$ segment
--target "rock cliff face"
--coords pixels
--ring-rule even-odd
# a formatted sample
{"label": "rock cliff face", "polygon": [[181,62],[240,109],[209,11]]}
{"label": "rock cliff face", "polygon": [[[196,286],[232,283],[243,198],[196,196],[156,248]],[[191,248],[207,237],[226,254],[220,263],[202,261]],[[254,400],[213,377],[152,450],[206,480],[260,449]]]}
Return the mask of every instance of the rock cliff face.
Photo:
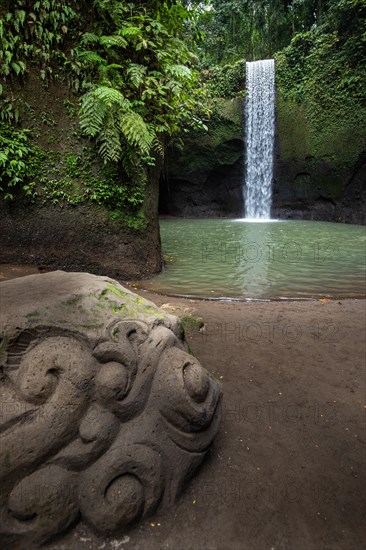
{"label": "rock cliff face", "polygon": [[172,148],[167,155],[165,173],[160,185],[160,201],[159,208],[160,214],[177,216],[198,217],[223,216],[240,216],[243,210],[242,184],[243,172],[243,147],[242,100],[218,101],[215,105],[213,115],[208,124],[209,128],[207,133],[198,133],[184,138],[184,149]]}
{"label": "rock cliff face", "polygon": [[[274,173],[272,217],[283,219],[306,219],[364,224],[366,220],[366,149],[360,136],[353,142],[348,130],[335,128],[333,136],[319,136],[319,143],[312,143],[314,131],[307,126],[305,113],[297,106],[287,105],[278,97],[277,102],[277,122]],[[193,217],[225,216],[232,217],[241,216],[244,210],[242,187],[244,176],[244,159],[245,155],[243,138],[244,130],[242,121],[243,105],[242,99],[216,102],[207,134],[188,136],[182,150],[171,150],[167,158],[165,177],[160,183],[160,214]]]}
{"label": "rock cliff face", "polygon": [[0,203],[1,263],[32,264],[42,268],[63,269],[69,271],[89,271],[96,274],[105,274],[127,280],[147,277],[161,270],[161,250],[156,207],[149,221],[148,229],[138,231],[130,229],[117,220],[112,220],[105,208],[91,204],[75,206],[65,205],[61,208],[53,205],[32,205]]}
{"label": "rock cliff face", "polygon": [[314,123],[314,115],[310,116],[303,105],[284,100],[278,95],[276,104],[277,122],[276,149],[274,171],[273,204],[272,212],[274,217],[286,219],[309,219],[364,224],[366,220],[366,136],[362,122],[363,114],[355,116],[352,112],[337,122],[337,114],[328,109],[323,111],[321,122]]}
{"label": "rock cliff face", "polygon": [[366,154],[361,154],[353,169],[337,172],[332,165],[324,161],[316,161],[310,157],[306,159],[291,159],[283,160],[278,154],[275,164],[275,175],[274,179],[272,213],[273,217],[281,219],[305,219],[325,221],[332,221],[359,224],[365,224],[366,220]]}

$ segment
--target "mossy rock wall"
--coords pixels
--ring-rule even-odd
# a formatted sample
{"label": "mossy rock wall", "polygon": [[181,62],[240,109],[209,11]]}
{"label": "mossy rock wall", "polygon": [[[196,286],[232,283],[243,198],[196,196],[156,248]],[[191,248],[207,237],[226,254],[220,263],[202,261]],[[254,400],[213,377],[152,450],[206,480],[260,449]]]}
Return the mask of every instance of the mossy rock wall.
{"label": "mossy rock wall", "polygon": [[33,264],[47,268],[84,271],[128,279],[133,279],[152,275],[160,271],[162,262],[158,218],[158,201],[160,164],[149,170],[137,170],[133,177],[128,178],[115,166],[104,167],[99,161],[92,143],[81,137],[77,120],[78,99],[70,91],[66,81],[44,83],[32,72],[24,83],[14,82],[10,92],[21,112],[21,126],[30,130],[29,136],[35,152],[28,161],[29,182],[29,195],[14,188],[15,200],[2,200],[0,206],[1,262]]}
{"label": "mossy rock wall", "polygon": [[195,216],[200,217],[213,216],[240,215],[243,208],[242,188],[244,147],[243,142],[243,99],[216,100],[211,107],[213,112],[212,116],[208,123],[208,131],[182,136],[184,147],[175,146],[170,149],[166,159],[165,172],[160,185],[160,202],[159,209],[161,214],[180,216]]}
{"label": "mossy rock wall", "polygon": [[348,104],[346,96],[341,106],[337,103],[321,106],[308,102],[299,103],[285,99],[278,92],[276,105],[277,123],[275,173],[273,195],[273,215],[280,218],[297,219],[312,219],[364,224],[366,217],[366,109],[356,109],[353,103]]}

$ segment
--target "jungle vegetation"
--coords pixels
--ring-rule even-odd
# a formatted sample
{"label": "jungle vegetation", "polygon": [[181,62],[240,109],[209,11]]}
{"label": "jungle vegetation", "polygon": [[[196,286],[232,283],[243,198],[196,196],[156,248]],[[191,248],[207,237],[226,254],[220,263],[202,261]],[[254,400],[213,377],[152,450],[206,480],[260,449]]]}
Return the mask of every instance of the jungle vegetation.
{"label": "jungle vegetation", "polygon": [[134,0],[0,0],[0,191],[5,198],[14,199],[18,189],[31,196],[37,193],[29,176],[40,174],[29,170],[44,154],[35,143],[32,134],[22,121],[22,113],[30,106],[14,92],[17,82],[25,86],[31,73],[46,85],[54,80],[68,84],[75,100],[65,105],[66,112],[77,120],[80,134],[94,143],[97,154],[109,173],[102,186],[89,182],[89,197],[135,208],[143,202],[143,188],[129,183],[136,175],[162,158],[168,141],[174,136],[195,129],[205,130],[211,96],[229,98],[244,94],[245,61],[276,56],[278,68],[277,82],[284,97],[295,102],[307,101],[315,112],[321,106],[336,102],[335,113],[345,103],[353,109],[366,108],[366,0]]}

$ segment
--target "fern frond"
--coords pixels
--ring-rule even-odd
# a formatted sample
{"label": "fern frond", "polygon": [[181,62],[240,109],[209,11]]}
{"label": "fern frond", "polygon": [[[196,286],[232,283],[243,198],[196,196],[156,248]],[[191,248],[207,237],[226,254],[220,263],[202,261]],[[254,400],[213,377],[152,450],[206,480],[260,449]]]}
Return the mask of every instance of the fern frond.
{"label": "fern frond", "polygon": [[111,66],[104,67],[99,67],[99,78],[101,86],[112,87],[123,89],[125,86],[125,82],[122,76],[123,73],[119,70]]}
{"label": "fern frond", "polygon": [[106,70],[123,69],[125,68],[121,65],[116,63],[111,63],[113,64],[110,64],[106,66]]}
{"label": "fern frond", "polygon": [[100,65],[106,65],[107,61],[101,57],[101,56],[94,52],[90,50],[85,50],[78,53],[78,57],[84,61],[85,62],[90,63],[94,63]]}
{"label": "fern frond", "polygon": [[133,26],[126,26],[118,30],[118,34],[123,37],[129,38],[138,37],[142,35],[141,30],[139,27]]}
{"label": "fern frond", "polygon": [[85,93],[80,100],[80,126],[82,131],[86,136],[93,137],[97,136],[103,127],[105,117],[108,111],[108,105],[99,99],[95,94],[95,90]]}
{"label": "fern frond", "polygon": [[111,36],[101,36],[99,40],[99,42],[103,47],[107,47],[117,46],[123,48],[127,47],[128,46],[128,42],[121,36],[115,35]]}
{"label": "fern frond", "polygon": [[159,139],[158,137],[155,137],[152,143],[152,149],[156,152],[163,158],[164,158],[164,147],[162,143]]}
{"label": "fern frond", "polygon": [[120,129],[129,144],[138,148],[144,154],[148,154],[150,150],[153,141],[156,136],[154,129],[151,125],[147,125],[139,114],[131,112],[120,114]]}
{"label": "fern frond", "polygon": [[182,89],[182,84],[179,82],[173,80],[168,83],[167,88],[169,88],[174,95],[178,95]]}
{"label": "fern frond", "polygon": [[188,67],[184,65],[175,64],[173,65],[166,65],[165,70],[166,74],[175,78],[182,79],[182,80],[189,79],[191,76],[191,71]]}
{"label": "fern frond", "polygon": [[93,44],[98,44],[99,42],[100,37],[94,33],[87,32],[82,35],[80,42],[82,45]]}
{"label": "fern frond", "polygon": [[129,100],[124,97],[121,92],[113,88],[105,86],[98,86],[93,92],[96,98],[105,105],[109,108],[116,107],[121,110],[127,110],[130,108],[130,104]]}
{"label": "fern frond", "polygon": [[126,72],[129,76],[131,84],[136,88],[140,88],[139,87],[144,81],[144,76],[146,73],[146,67],[143,66],[138,64],[131,63],[129,67]]}
{"label": "fern frond", "polygon": [[[88,92],[81,98],[80,107],[80,126],[83,133],[87,136],[96,138],[99,146],[99,153],[105,162],[112,161],[116,162],[121,158],[120,123],[121,119],[127,114],[135,115],[128,112],[131,107],[130,102],[116,89],[105,86],[100,86]],[[138,128],[137,130],[136,139],[140,139],[139,147],[143,150],[145,150],[149,141],[149,134]],[[132,124],[127,122],[125,136],[129,142],[134,144],[134,134],[132,128]],[[142,118],[137,115],[142,121],[144,125]]]}
{"label": "fern frond", "polygon": [[121,157],[122,151],[120,140],[120,135],[118,129],[114,125],[113,120],[106,124],[106,125],[99,137],[98,142],[99,146],[98,151],[106,164],[109,161],[115,162],[119,161]]}

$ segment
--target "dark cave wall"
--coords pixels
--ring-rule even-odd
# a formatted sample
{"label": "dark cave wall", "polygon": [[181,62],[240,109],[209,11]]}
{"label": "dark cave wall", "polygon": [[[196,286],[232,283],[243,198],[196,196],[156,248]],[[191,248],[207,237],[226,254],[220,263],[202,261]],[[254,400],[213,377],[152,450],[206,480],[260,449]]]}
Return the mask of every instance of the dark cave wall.
{"label": "dark cave wall", "polygon": [[164,173],[160,183],[160,194],[159,211],[161,215],[183,216],[188,217],[239,216],[243,213],[242,181],[243,175],[243,154],[244,150],[242,126],[242,99],[225,101],[218,99],[213,108],[213,115],[208,124],[208,132],[203,132],[192,134],[184,138],[184,149],[178,147],[170,148],[166,157]]}

